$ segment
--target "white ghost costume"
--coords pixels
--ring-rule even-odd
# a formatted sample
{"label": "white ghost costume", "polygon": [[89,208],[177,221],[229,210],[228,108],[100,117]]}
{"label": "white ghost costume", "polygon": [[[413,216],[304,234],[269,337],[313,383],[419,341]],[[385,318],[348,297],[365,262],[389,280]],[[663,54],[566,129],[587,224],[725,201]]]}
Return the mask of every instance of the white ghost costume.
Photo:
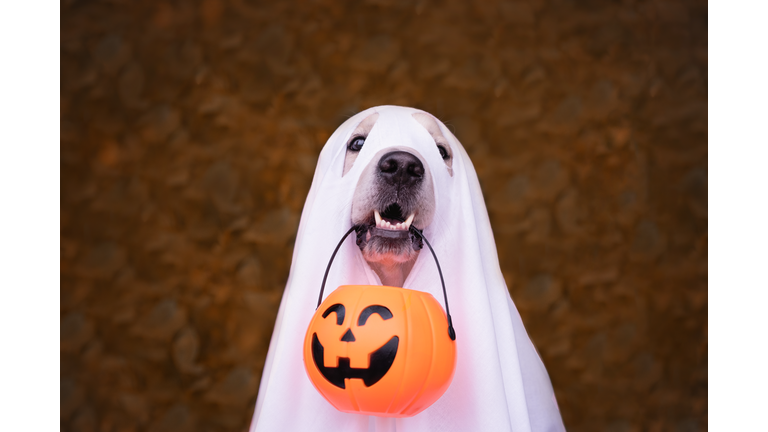
{"label": "white ghost costume", "polygon": [[[548,374],[527,333],[508,291],[500,268],[492,230],[478,179],[466,151],[442,122],[436,121],[453,151],[452,176],[447,168],[431,135],[412,115],[420,110],[393,106],[383,106],[368,109],[350,118],[335,131],[321,151],[311,187],[303,211],[296,239],[289,279],[283,295],[263,372],[250,432],[306,431],[331,432],[375,432],[565,431]],[[434,186],[436,209],[433,221],[422,231],[438,257],[444,275],[451,315],[456,334],[457,358],[455,374],[447,391],[432,406],[411,418],[388,418],[340,412],[324,399],[308,378],[303,362],[303,342],[307,328],[316,308],[320,285],[329,259],[339,240],[351,226],[352,197],[361,174],[377,153],[389,147],[410,147],[420,154],[431,173]],[[357,284],[380,285],[379,277],[371,270],[354,240],[348,238],[341,247],[331,269],[325,289],[325,296],[341,285]],[[429,251],[424,248],[404,283],[404,287],[429,292],[443,305],[443,295],[436,265]],[[351,169],[343,176],[346,143],[360,122],[373,113],[380,114]]]}

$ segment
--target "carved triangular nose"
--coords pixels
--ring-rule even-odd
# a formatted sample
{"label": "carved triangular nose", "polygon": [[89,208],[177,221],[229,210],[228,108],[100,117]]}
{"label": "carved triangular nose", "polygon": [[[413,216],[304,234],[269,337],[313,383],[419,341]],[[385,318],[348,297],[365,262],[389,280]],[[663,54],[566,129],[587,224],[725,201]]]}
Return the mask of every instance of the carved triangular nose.
{"label": "carved triangular nose", "polygon": [[346,333],[342,336],[341,341],[350,342],[356,341],[356,340],[352,332],[351,333],[351,329],[348,329]]}

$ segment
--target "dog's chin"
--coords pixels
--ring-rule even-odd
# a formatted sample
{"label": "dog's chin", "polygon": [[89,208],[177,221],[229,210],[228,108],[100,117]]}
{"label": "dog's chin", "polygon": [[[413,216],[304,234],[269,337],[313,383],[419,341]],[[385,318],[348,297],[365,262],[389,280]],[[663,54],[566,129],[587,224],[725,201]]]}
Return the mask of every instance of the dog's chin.
{"label": "dog's chin", "polygon": [[392,239],[379,236],[372,236],[361,250],[365,260],[372,263],[401,264],[414,260],[418,254],[418,250],[414,249],[413,241],[410,239]]}
{"label": "dog's chin", "polygon": [[396,220],[382,220],[378,222],[374,220],[356,224],[356,242],[365,260],[370,263],[377,263],[388,266],[404,264],[415,260],[424,244],[420,234],[421,230],[411,226],[409,220],[406,226]]}

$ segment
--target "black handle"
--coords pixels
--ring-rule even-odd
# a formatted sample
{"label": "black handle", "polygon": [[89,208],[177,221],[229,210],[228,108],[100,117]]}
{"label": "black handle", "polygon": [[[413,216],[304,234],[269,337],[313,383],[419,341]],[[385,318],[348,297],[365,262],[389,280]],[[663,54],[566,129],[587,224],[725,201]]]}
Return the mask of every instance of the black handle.
{"label": "black handle", "polygon": [[452,319],[449,310],[447,295],[443,276],[439,262],[433,249],[431,245],[421,232],[412,226],[411,225],[410,230],[424,240],[428,247],[436,263],[440,278],[444,295],[444,299],[446,308],[446,313],[448,321],[449,326],[448,327],[449,336],[452,341],[456,339],[455,331],[452,324]]}
{"label": "black handle", "polygon": [[335,257],[343,242],[348,236],[352,232],[357,228],[354,226],[348,230],[341,239],[335,249],[330,259],[324,275],[321,287],[317,305],[316,310],[322,302],[322,300],[324,289],[331,265]]}
{"label": "black handle", "polygon": [[[412,233],[419,236],[427,245],[436,263],[441,282],[444,298],[448,323],[448,331],[451,341],[456,339],[455,331],[452,324],[452,319],[449,310],[447,294],[441,267],[434,251],[431,245],[419,230],[412,226],[408,229]],[[337,245],[330,259],[323,278],[317,305],[316,310],[321,305],[323,296],[324,289],[332,262],[345,239],[354,231],[359,227],[353,226],[346,232]]]}

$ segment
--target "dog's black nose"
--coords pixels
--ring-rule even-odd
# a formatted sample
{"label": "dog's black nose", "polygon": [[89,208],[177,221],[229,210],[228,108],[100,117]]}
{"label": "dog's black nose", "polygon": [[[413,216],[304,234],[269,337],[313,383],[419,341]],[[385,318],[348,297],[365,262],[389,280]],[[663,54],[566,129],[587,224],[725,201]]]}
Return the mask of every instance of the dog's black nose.
{"label": "dog's black nose", "polygon": [[422,178],[424,174],[424,167],[420,160],[412,154],[404,151],[395,151],[384,154],[381,158],[378,165],[381,177],[391,184],[398,184],[406,186],[410,186],[419,182]]}

